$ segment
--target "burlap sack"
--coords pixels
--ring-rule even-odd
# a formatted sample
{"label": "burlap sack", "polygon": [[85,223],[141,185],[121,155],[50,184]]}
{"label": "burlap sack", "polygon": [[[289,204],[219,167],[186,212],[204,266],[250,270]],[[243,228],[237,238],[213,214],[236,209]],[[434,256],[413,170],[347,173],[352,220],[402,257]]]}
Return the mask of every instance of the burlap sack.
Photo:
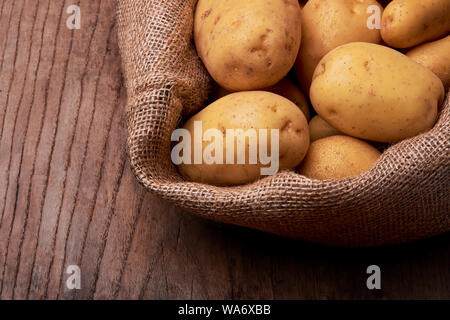
{"label": "burlap sack", "polygon": [[128,95],[128,145],[132,168],[139,181],[150,191],[186,210],[206,218],[261,230],[279,235],[332,245],[347,246],[370,246],[406,242],[450,231],[449,198],[449,118],[450,110],[448,97],[437,125],[429,132],[390,147],[373,169],[359,177],[334,182],[314,181],[291,172],[284,172],[249,185],[239,187],[223,188],[183,181],[170,159],[171,133],[177,127],[181,115],[193,113],[203,105],[210,87],[210,78],[196,54],[192,38],[193,16],[196,0],[117,0],[118,37]]}

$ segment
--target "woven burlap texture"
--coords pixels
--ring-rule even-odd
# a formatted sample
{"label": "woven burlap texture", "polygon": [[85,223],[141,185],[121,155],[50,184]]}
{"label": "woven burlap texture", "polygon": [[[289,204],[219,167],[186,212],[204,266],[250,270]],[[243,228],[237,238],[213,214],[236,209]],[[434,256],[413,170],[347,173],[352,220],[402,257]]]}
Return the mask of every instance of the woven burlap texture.
{"label": "woven burlap texture", "polygon": [[127,118],[129,155],[133,171],[139,181],[150,191],[188,211],[209,219],[257,229],[283,236],[336,246],[370,246],[408,242],[450,231],[449,200],[449,138],[450,109],[448,96],[438,122],[433,129],[426,133],[399,143],[387,149],[374,168],[359,177],[337,181],[319,181],[308,179],[293,172],[282,172],[249,185],[226,188],[187,182],[182,179],[170,159],[171,135],[179,123],[181,116],[191,114],[203,106],[207,97],[211,80],[196,53],[192,37],[195,0],[117,0],[118,37],[128,96]]}

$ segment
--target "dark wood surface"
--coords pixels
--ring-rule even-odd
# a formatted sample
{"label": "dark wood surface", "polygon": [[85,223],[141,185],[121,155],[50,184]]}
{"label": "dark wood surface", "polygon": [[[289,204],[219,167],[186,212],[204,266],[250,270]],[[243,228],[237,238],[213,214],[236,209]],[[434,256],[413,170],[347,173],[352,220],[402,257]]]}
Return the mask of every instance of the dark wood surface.
{"label": "dark wood surface", "polygon": [[[80,1],[26,0],[0,0],[0,299],[89,299],[93,298],[146,299],[260,299],[387,299],[418,298],[450,299],[450,235],[398,247],[358,250],[327,248],[203,220],[183,212],[147,193],[133,178],[126,154],[125,104],[126,94],[121,74],[114,21],[114,0],[82,0],[80,4],[82,21],[80,30],[70,30],[66,27],[67,7]],[[382,273],[382,291],[369,291],[366,287],[366,268],[372,264],[380,265]],[[69,265],[81,266],[82,290],[69,290],[65,285],[68,275],[64,272]]]}

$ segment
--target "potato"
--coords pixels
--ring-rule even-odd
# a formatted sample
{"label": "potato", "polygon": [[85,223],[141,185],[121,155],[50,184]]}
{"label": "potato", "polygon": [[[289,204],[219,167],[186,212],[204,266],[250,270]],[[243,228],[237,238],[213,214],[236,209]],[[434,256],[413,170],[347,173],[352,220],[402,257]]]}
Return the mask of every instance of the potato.
{"label": "potato", "polygon": [[310,113],[309,104],[303,93],[298,86],[291,81],[285,78],[273,86],[266,88],[265,90],[282,96],[288,99],[297,105],[301,110],[304,114],[308,122],[310,119]]}
{"label": "potato", "polygon": [[311,142],[324,138],[331,136],[339,135],[343,134],[338,130],[333,127],[322,118],[318,115],[314,117],[313,117],[309,124],[310,138]]}
{"label": "potato", "polygon": [[371,15],[367,13],[367,8],[372,5],[377,5],[380,9],[380,13],[383,10],[380,4],[374,0],[330,0],[326,1],[320,0],[309,0],[302,10],[302,43],[298,57],[295,66],[295,72],[305,92],[309,95],[309,90],[313,73],[318,63],[324,55],[333,49],[339,46],[347,43],[359,41],[364,42],[379,43],[381,39],[380,33],[378,29],[368,29],[367,22]]}
{"label": "potato", "polygon": [[338,135],[324,138],[311,143],[309,150],[305,159],[299,168],[297,172],[311,179],[326,180],[332,180],[353,177],[368,171],[376,162],[382,153],[366,142],[347,136]]}
{"label": "potato", "polygon": [[412,47],[427,41],[434,40],[447,34],[450,32],[450,0],[394,0],[386,7],[382,17],[381,32],[382,37],[386,43],[390,46],[398,48],[407,48]]}
{"label": "potato", "polygon": [[443,83],[447,91],[450,86],[450,36],[446,37],[436,41],[427,43],[419,46],[407,52],[407,56],[413,60],[419,63],[429,69],[439,77]]}
{"label": "potato", "polygon": [[311,87],[310,94],[312,105],[319,115],[331,125],[345,134],[364,139],[382,142],[394,142],[417,135],[431,128],[437,119],[438,106],[442,104],[444,97],[444,88],[439,78],[429,70],[393,49],[375,44],[356,42],[341,46],[333,50],[322,59],[315,71]]}
{"label": "potato", "polygon": [[269,1],[247,0],[199,0],[196,9],[194,24],[194,37],[198,53],[212,77],[221,86],[231,91],[237,91],[261,89],[275,84],[283,78],[293,66],[300,46],[301,36],[301,11],[298,0],[275,0]]}
{"label": "potato", "polygon": [[[285,78],[273,86],[263,89],[264,91],[268,91],[282,96],[288,99],[293,102],[301,109],[305,116],[308,122],[310,118],[310,113],[309,104],[303,93],[297,85],[287,78]],[[215,84],[212,94],[212,99],[216,100],[227,95],[231,93],[231,92]]]}
{"label": "potato", "polygon": [[[204,161],[195,165],[194,152],[191,153],[191,165],[185,162],[178,165],[180,173],[188,180],[222,186],[245,184],[256,180],[263,175],[262,169],[278,165],[278,170],[293,169],[303,160],[309,146],[309,135],[308,126],[305,116],[296,105],[284,97],[266,91],[249,91],[230,94],[216,101],[188,120],[184,127],[194,136],[195,123],[201,121],[203,135],[210,129],[218,129],[220,134],[217,141],[223,137],[223,156],[218,155],[217,149],[214,153],[220,160],[210,164]],[[244,132],[254,128],[256,137],[260,135],[263,129],[268,129],[267,136],[268,146],[258,138],[257,145],[257,160],[252,164],[249,156],[253,146],[250,138],[245,139]],[[237,134],[245,143],[244,148],[238,149],[238,144],[229,129],[242,129],[241,134]],[[261,149],[265,147],[272,160],[271,164],[264,164],[261,160]],[[229,150],[234,150],[234,162],[224,161],[225,156]],[[211,142],[202,142],[201,153],[205,155]],[[275,130],[280,137],[276,140],[272,140],[272,134]],[[238,163],[238,155],[245,159],[245,163]],[[191,150],[195,150],[194,137],[191,141]],[[227,148],[227,139],[231,140],[232,148]],[[276,154],[276,146],[278,146],[278,158]],[[223,159],[222,164],[218,163]]]}

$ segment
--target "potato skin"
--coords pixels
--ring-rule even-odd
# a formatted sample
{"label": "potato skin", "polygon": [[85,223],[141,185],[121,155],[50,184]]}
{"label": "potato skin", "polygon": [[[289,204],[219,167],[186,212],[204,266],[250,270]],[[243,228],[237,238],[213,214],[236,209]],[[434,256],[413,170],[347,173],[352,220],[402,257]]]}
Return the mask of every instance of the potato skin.
{"label": "potato skin", "polygon": [[[301,109],[305,116],[308,122],[310,119],[310,109],[309,104],[305,96],[299,87],[287,78],[285,78],[276,84],[270,87],[262,89],[264,91],[268,91],[279,95],[284,97],[288,99],[297,105]],[[231,93],[231,92],[221,87],[216,84],[213,88],[213,91],[211,95],[213,100],[216,100],[227,95]]]}
{"label": "potato skin", "polygon": [[287,74],[294,64],[301,43],[301,11],[298,0],[275,0],[269,1],[247,0],[198,0],[194,23],[194,36],[198,54],[204,63],[207,69],[216,82],[226,89],[232,91],[239,91],[261,89],[275,84]]}
{"label": "potato skin", "polygon": [[398,52],[390,48],[374,44],[355,42],[338,47],[326,55],[321,61],[315,71],[310,93],[312,105],[319,115],[331,125],[345,134],[364,139],[380,142],[394,142],[414,136],[427,130],[433,126],[437,118],[438,107],[442,104],[444,97],[444,88],[439,78],[429,70]]}
{"label": "potato skin", "polygon": [[357,176],[369,170],[376,162],[381,154],[376,148],[365,142],[352,137],[339,135],[323,138],[311,143],[308,153],[298,170],[298,173],[312,179],[325,180],[334,180]]}
{"label": "potato skin", "polygon": [[[279,170],[293,169],[302,161],[309,147],[309,134],[307,121],[301,110],[294,103],[283,97],[266,91],[250,91],[229,94],[213,103],[187,121],[184,127],[193,135],[194,121],[202,121],[203,127],[203,132],[211,128],[219,129],[226,137],[226,129],[240,129],[247,130],[251,128],[257,129],[279,129]],[[187,180],[221,186],[239,185],[253,182],[261,177],[259,159],[257,164],[236,164],[182,164],[178,166],[180,172]],[[246,152],[248,157],[248,139],[246,145]],[[210,143],[202,143],[204,148]]]}
{"label": "potato skin", "polygon": [[379,43],[381,39],[380,33],[378,29],[368,29],[367,22],[370,16],[366,12],[367,8],[372,5],[376,5],[383,11],[381,6],[376,0],[329,0],[325,1],[321,0],[309,0],[302,10],[302,44],[295,65],[295,71],[305,93],[309,94],[309,89],[314,71],[318,63],[325,54],[337,47],[344,44],[358,41],[362,42]]}
{"label": "potato skin", "polygon": [[390,46],[398,48],[407,48],[415,46],[424,42],[433,40],[450,33],[450,0],[394,0],[386,7],[382,17],[381,34],[384,41]]}
{"label": "potato skin", "polygon": [[417,62],[430,70],[434,73],[440,78],[443,83],[447,91],[450,86],[450,36],[446,36],[448,37],[432,42],[426,43],[408,51],[406,55],[413,60]]}
{"label": "potato skin", "polygon": [[331,136],[339,135],[343,135],[340,131],[333,127],[331,125],[318,115],[314,117],[310,121],[309,125],[310,133],[310,141],[313,142],[317,140]]}

